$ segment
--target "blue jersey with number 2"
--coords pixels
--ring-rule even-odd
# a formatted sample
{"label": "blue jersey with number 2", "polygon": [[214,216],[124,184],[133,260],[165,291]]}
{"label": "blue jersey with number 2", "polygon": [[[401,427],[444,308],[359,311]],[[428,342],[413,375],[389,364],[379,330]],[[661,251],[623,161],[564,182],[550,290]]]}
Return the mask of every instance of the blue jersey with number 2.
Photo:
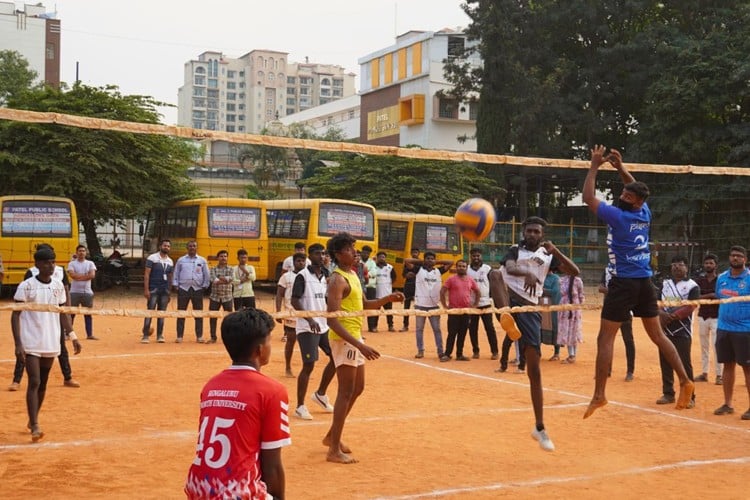
{"label": "blue jersey with number 2", "polygon": [[622,278],[647,278],[653,275],[650,264],[649,236],[651,213],[645,202],[638,211],[626,211],[614,206],[603,203],[599,203],[597,210],[597,216],[608,224],[607,246],[608,245],[609,268],[613,275]]}

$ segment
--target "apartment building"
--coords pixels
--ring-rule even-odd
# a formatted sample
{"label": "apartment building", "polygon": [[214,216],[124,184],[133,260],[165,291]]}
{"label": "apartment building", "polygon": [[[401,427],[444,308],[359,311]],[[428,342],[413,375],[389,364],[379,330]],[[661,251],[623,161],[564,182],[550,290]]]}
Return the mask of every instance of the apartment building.
{"label": "apartment building", "polygon": [[[450,95],[451,86],[444,77],[444,61],[461,54],[468,41],[462,29],[442,29],[436,32],[410,31],[398,37],[395,44],[367,55],[359,59],[361,77],[360,84],[361,105],[360,120],[360,143],[393,146],[417,145],[424,148],[463,151],[476,151],[476,126],[477,102],[460,102]],[[476,55],[468,61],[474,65],[481,65],[481,59]]]}
{"label": "apartment building", "polygon": [[61,60],[60,49],[61,37],[60,20],[54,18],[56,13],[47,13],[45,8],[41,3],[33,5],[25,4],[22,9],[16,7],[16,2],[0,2],[0,49],[18,51],[29,64],[29,68],[37,73],[37,82],[43,82],[54,87],[60,87],[60,64]]}
{"label": "apartment building", "polygon": [[194,128],[231,132],[258,133],[270,122],[290,114],[355,94],[353,73],[346,73],[342,66],[313,63],[290,63],[286,52],[267,50],[253,50],[237,58],[229,58],[220,52],[206,51],[184,64],[184,84],[178,91],[178,124]]}

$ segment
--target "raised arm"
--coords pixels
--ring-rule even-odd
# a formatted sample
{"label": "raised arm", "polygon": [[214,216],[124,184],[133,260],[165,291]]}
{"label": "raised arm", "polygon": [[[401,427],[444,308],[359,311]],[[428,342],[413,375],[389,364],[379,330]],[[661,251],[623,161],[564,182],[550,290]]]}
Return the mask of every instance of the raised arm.
{"label": "raised arm", "polygon": [[603,156],[606,150],[605,146],[601,145],[596,145],[591,151],[591,162],[590,167],[584,182],[582,197],[584,202],[589,208],[589,210],[596,214],[600,200],[596,196],[596,179],[599,167],[604,163],[604,158]]}
{"label": "raised arm", "polygon": [[628,184],[632,182],[635,182],[635,178],[628,171],[622,162],[622,156],[620,152],[615,149],[611,149],[609,154],[606,159],[618,172],[623,183],[624,184]]}

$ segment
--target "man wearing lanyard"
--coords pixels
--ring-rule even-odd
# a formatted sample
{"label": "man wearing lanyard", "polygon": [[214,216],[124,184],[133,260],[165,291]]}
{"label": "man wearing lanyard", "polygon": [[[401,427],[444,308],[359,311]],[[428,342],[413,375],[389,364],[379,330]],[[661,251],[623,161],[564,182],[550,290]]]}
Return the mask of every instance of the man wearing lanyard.
{"label": "man wearing lanyard", "polygon": [[[177,310],[187,310],[187,306],[191,302],[193,311],[202,310],[204,290],[210,286],[210,274],[206,260],[202,257],[197,255],[197,244],[194,240],[187,243],[187,254],[179,258],[175,265],[173,286],[177,288],[178,296]],[[203,335],[203,317],[195,317],[195,335],[198,343],[204,343]],[[185,318],[177,318],[177,343],[181,343],[183,339]]]}

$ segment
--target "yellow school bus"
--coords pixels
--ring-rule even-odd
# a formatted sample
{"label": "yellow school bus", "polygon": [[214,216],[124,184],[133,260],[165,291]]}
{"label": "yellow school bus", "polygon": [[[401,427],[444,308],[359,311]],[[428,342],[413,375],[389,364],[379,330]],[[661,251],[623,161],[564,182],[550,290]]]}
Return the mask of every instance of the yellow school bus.
{"label": "yellow school bus", "polygon": [[365,244],[377,249],[377,229],[374,206],[363,203],[338,199],[311,199],[265,200],[265,204],[270,248],[269,253],[269,269],[276,280],[280,276],[284,259],[293,254],[295,242],[305,242],[305,249],[314,243],[326,245],[331,236],[343,231],[350,233],[357,240],[356,247],[360,250]]}
{"label": "yellow school bus", "polygon": [[[403,288],[404,280],[402,275],[404,259],[411,257],[411,249],[418,248],[422,258],[425,251],[432,251],[436,256],[436,260],[456,260],[462,258],[463,252],[463,243],[453,217],[436,215],[377,211],[376,215],[379,229],[377,250],[386,252],[386,260],[396,269],[397,279],[393,284],[394,288]],[[444,280],[451,274],[445,273]]]}
{"label": "yellow school bus", "polygon": [[23,277],[28,269],[34,265],[33,255],[38,244],[46,243],[54,247],[59,265],[65,267],[75,253],[75,249],[79,242],[79,228],[76,210],[73,201],[67,198],[58,197],[26,195],[0,196],[0,255],[3,261],[5,273],[3,285],[16,285],[23,281]]}
{"label": "yellow school bus", "polygon": [[145,252],[155,252],[158,248],[158,241],[168,238],[171,242],[171,256],[175,260],[186,253],[188,241],[195,240],[198,246],[198,254],[207,259],[211,265],[216,265],[216,255],[219,250],[227,250],[229,254],[229,266],[237,265],[237,250],[244,248],[248,253],[248,261],[255,268],[257,280],[268,280],[268,235],[265,223],[265,208],[261,200],[234,198],[201,198],[177,202],[167,208],[155,211],[153,225],[148,232],[149,241],[144,243]]}

